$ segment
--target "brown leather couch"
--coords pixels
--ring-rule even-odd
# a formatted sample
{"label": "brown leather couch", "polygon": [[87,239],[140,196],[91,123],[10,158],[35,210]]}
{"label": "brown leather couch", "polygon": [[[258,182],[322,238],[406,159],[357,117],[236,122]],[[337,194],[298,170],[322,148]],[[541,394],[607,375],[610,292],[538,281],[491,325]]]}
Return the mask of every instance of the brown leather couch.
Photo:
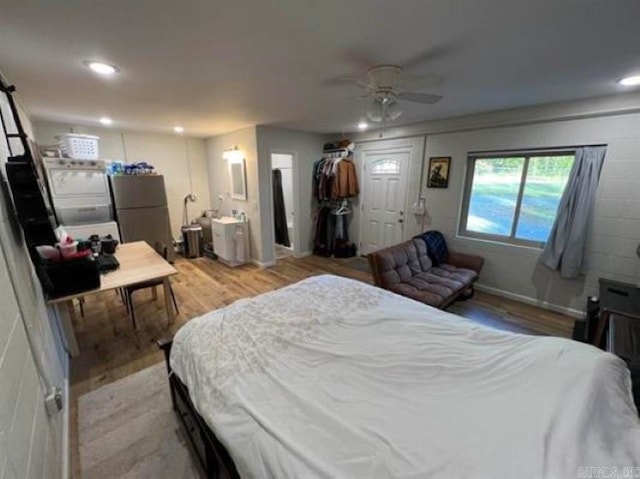
{"label": "brown leather couch", "polygon": [[375,252],[368,255],[368,260],[374,279],[375,285],[426,304],[443,309],[453,302],[456,298],[469,289],[478,278],[484,262],[483,257],[449,251],[446,260],[438,266],[434,266],[427,253],[427,245],[423,239],[419,238],[414,239]]}

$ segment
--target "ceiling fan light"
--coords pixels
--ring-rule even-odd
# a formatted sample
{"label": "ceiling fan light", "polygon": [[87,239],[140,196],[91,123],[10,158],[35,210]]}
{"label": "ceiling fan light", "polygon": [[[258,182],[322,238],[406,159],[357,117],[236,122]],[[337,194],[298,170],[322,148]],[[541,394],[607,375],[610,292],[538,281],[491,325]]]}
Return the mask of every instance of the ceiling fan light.
{"label": "ceiling fan light", "polygon": [[371,101],[366,113],[369,120],[373,122],[381,122],[383,119],[384,109],[382,104],[377,98]]}
{"label": "ceiling fan light", "polygon": [[400,106],[394,99],[387,97],[382,98],[376,98],[371,101],[366,113],[369,120],[373,122],[380,123],[387,121],[393,121],[400,117],[402,113]]}
{"label": "ceiling fan light", "polygon": [[386,115],[387,119],[391,121],[395,120],[401,116],[402,115],[402,111],[399,105],[396,101],[391,101],[391,102],[387,104],[386,111]]}

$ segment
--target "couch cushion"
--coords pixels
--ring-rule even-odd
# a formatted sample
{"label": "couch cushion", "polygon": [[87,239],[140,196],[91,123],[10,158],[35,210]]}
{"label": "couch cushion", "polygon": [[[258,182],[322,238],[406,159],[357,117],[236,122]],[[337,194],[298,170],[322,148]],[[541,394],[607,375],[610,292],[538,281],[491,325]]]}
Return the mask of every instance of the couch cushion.
{"label": "couch cushion", "polygon": [[434,267],[426,271],[418,273],[400,283],[392,285],[391,290],[398,293],[437,307],[449,300],[452,296],[469,287],[478,276],[474,271],[458,268],[451,265],[443,265],[440,267]]}
{"label": "couch cushion", "polygon": [[426,271],[433,267],[433,263],[428,253],[428,249],[426,243],[422,239],[418,237],[413,239],[412,241],[416,249],[417,257],[418,263],[419,261],[421,271]]}
{"label": "couch cushion", "polygon": [[442,264],[438,267],[435,267],[430,270],[431,273],[463,284],[466,288],[478,278],[478,273],[470,269],[463,268],[459,268],[453,265],[447,264]]}
{"label": "couch cushion", "polygon": [[406,242],[385,249],[377,253],[376,270],[383,287],[408,280],[414,275],[422,271],[415,244],[412,242]]}

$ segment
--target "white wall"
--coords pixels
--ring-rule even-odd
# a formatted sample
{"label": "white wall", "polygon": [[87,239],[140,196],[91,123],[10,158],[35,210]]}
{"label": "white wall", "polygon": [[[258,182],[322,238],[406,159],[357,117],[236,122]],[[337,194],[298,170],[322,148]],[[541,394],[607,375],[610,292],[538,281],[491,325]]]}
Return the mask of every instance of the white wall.
{"label": "white wall", "polygon": [[265,249],[263,262],[268,263],[274,262],[273,249],[274,240],[273,233],[273,208],[270,187],[270,178],[271,174],[270,161],[270,153],[289,153],[294,155],[294,196],[299,200],[295,206],[294,243],[297,253],[304,254],[312,251],[313,225],[313,217],[315,213],[315,207],[312,197],[312,171],[313,163],[321,157],[323,144],[327,141],[328,136],[267,126],[257,126],[257,143],[260,171],[260,197],[264,212],[261,217],[262,227],[262,243]]}
{"label": "white wall", "polygon": [[[62,412],[49,417],[44,409],[44,400],[48,384],[64,389],[65,403],[68,399],[68,362],[56,330],[57,318],[45,308],[42,291],[36,279],[24,246],[20,230],[16,223],[5,174],[5,161],[9,151],[3,138],[0,142],[0,162],[2,173],[0,184],[2,192],[0,214],[0,317],[0,478],[60,478],[68,466],[66,445],[68,426],[68,407]],[[0,94],[0,106],[6,119],[10,117],[4,95]],[[31,125],[23,114],[26,129],[31,133]],[[36,360],[42,365],[42,372],[38,372]]]}
{"label": "white wall", "polygon": [[[208,164],[208,172],[211,206],[216,208],[218,204],[217,196],[222,195],[223,199],[219,212],[224,215],[229,215],[232,209],[237,209],[245,212],[249,221],[251,258],[259,262],[263,262],[263,255],[261,233],[261,214],[259,202],[260,186],[258,179],[258,160],[256,130],[255,126],[210,138],[206,142],[206,152]],[[236,146],[244,153],[245,158],[247,185],[247,200],[235,200],[230,197],[230,180],[227,160],[222,159],[224,151]]]}
{"label": "white wall", "polygon": [[100,137],[100,158],[123,160],[130,162],[146,161],[154,165],[157,171],[164,176],[172,230],[175,238],[179,238],[183,214],[183,198],[192,191],[196,195],[197,201],[189,204],[189,221],[197,216],[204,210],[209,208],[210,203],[205,140],[173,134],[155,134],[130,131],[121,131],[113,128],[90,127],[48,122],[35,122],[36,141],[41,145],[56,144],[55,136],[71,132],[95,135]]}
{"label": "white wall", "polygon": [[[635,253],[640,237],[640,114],[635,113],[640,103],[640,96],[626,96],[626,113],[618,113],[622,107],[620,98],[612,97],[609,110],[603,99],[549,106],[546,111],[542,106],[508,113],[518,125],[484,129],[480,126],[508,118],[504,112],[459,121],[459,129],[466,130],[473,124],[473,130],[455,132],[456,121],[428,123],[395,130],[397,135],[414,134],[421,129],[427,133],[425,159],[434,156],[452,156],[449,189],[424,189],[425,178],[421,182],[429,216],[425,229],[438,229],[445,233],[452,249],[482,255],[486,260],[479,283],[481,287],[576,313],[583,310],[587,295],[598,294],[598,278],[603,277],[636,283],[640,280],[640,260]],[[593,231],[589,239],[588,271],[586,277],[575,280],[560,279],[559,274],[537,264],[540,250],[458,237],[457,231],[468,152],[473,151],[600,144],[608,144],[607,153],[598,191]],[[419,224],[414,221],[405,233],[406,239],[419,232]],[[418,197],[420,190],[409,190],[409,198]],[[454,132],[446,133],[429,133],[440,128]]]}

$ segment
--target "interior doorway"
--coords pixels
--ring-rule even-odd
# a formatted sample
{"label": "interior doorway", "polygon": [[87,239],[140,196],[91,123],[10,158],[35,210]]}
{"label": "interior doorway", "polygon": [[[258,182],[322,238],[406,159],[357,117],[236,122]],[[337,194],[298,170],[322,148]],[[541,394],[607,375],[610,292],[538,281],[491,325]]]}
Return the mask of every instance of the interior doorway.
{"label": "interior doorway", "polygon": [[280,259],[287,256],[293,255],[295,250],[294,237],[295,212],[294,191],[294,177],[293,166],[294,158],[293,154],[287,153],[271,153],[272,194],[273,214],[273,228],[275,251],[275,259]]}

